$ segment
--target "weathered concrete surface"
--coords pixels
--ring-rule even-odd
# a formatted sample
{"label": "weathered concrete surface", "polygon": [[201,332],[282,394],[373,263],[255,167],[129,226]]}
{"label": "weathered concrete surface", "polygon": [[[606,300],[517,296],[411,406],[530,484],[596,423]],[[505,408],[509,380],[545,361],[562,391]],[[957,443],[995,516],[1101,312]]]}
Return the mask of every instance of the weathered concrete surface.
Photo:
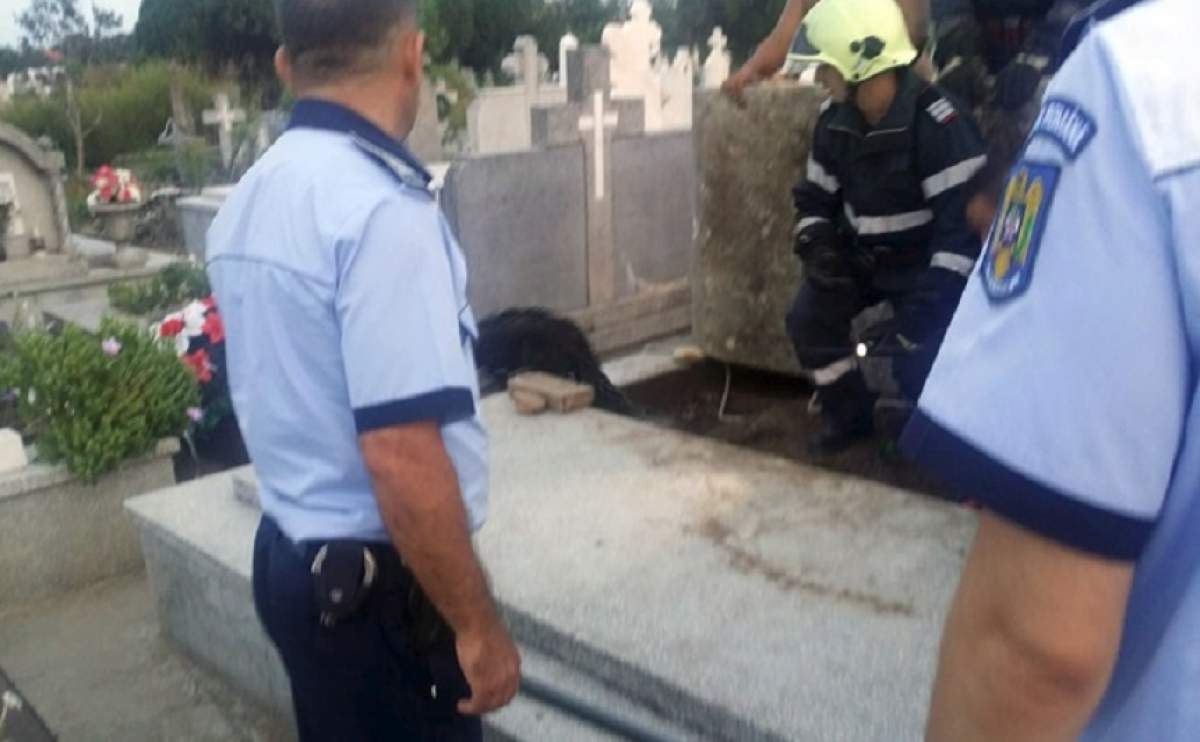
{"label": "weathered concrete surface", "polygon": [[515,610],[521,638],[600,675],[725,739],[904,740],[920,738],[940,627],[975,520],[964,510],[891,489],[590,411],[568,418],[519,418],[506,400],[493,398],[484,405],[494,441],[493,511],[479,542],[501,601]]}
{"label": "weathered concrete surface", "polygon": [[280,659],[261,626],[254,609],[251,576],[254,537],[261,513],[233,498],[233,472],[227,472],[130,499],[127,505],[140,531],[150,583],[155,597],[159,622],[168,638],[207,665],[218,669],[231,683],[280,715],[291,714],[290,687]]}
{"label": "weathered concrete surface", "polygon": [[471,302],[478,317],[513,306],[537,305],[564,312],[584,308],[588,303],[587,221],[583,155],[582,147],[564,147],[543,151],[475,158],[454,164],[443,192],[443,204],[469,262]]}
{"label": "weathered concrete surface", "polygon": [[688,274],[692,260],[694,161],[691,132],[614,139],[612,152],[614,241],[616,266],[617,297],[623,298],[635,295],[651,287],[677,281]]}
{"label": "weathered concrete surface", "polygon": [[[519,640],[577,673],[591,676],[702,738],[731,740],[903,741],[920,737],[941,624],[975,521],[968,511],[895,490],[595,412],[560,418],[519,418],[502,395],[483,403],[493,437],[493,512],[477,543]],[[162,543],[146,547],[165,627],[199,657],[224,656],[217,664],[242,683],[244,667],[259,670],[273,661],[250,636],[258,630],[250,601],[248,578],[255,511],[234,500],[230,473],[137,499],[130,506]],[[537,727],[537,712],[524,705],[507,722],[518,737]],[[664,349],[625,361],[626,373],[660,362]]]}
{"label": "weathered concrete surface", "polygon": [[186,661],[160,637],[149,587],[143,574],[132,574],[48,601],[15,609],[0,609],[0,664],[62,742],[284,742],[294,738],[287,723],[247,699],[216,676]]}
{"label": "weathered concrete surface", "polygon": [[745,109],[737,107],[715,91],[698,96],[694,129],[697,161],[697,238],[692,275],[694,331],[709,356],[721,360],[784,373],[800,373],[783,325],[801,278],[801,266],[792,252],[793,207],[792,188],[801,177],[821,96],[815,88],[781,84],[761,86],[747,91]]}
{"label": "weathered concrete surface", "polygon": [[[142,531],[148,570],[162,632],[205,666],[212,667],[247,696],[271,709],[283,719],[291,719],[290,691],[282,666],[254,613],[250,581],[253,539],[260,515],[257,509],[236,498],[235,492],[255,489],[252,470],[247,467],[132,499],[128,504]],[[683,739],[680,729],[566,666],[533,650],[524,650],[526,672],[591,703],[632,720],[671,739]],[[589,741],[613,739],[568,715],[529,698],[523,698],[502,713],[486,719],[492,738],[532,741],[551,740]]]}
{"label": "weathered concrete surface", "polygon": [[63,468],[37,464],[0,476],[0,610],[70,591],[103,579],[141,569],[142,555],[137,532],[123,510],[123,501],[132,494],[154,491],[174,482],[172,455],[178,451],[176,440],[162,443],[154,455],[131,463],[92,486],[82,485]]}

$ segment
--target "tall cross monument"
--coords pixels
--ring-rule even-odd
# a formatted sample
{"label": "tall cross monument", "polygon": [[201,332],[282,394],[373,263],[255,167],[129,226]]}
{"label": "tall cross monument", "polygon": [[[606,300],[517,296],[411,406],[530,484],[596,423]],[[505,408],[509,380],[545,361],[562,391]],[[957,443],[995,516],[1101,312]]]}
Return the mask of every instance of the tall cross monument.
{"label": "tall cross monument", "polygon": [[645,129],[645,103],[641,100],[613,100],[610,87],[610,54],[604,47],[583,46],[566,52],[568,101],[565,105],[534,107],[531,116],[533,146],[541,147],[581,146],[585,165],[587,204],[587,227],[589,303],[595,305],[613,301],[617,297],[616,254],[613,230],[613,138],[641,135]]}

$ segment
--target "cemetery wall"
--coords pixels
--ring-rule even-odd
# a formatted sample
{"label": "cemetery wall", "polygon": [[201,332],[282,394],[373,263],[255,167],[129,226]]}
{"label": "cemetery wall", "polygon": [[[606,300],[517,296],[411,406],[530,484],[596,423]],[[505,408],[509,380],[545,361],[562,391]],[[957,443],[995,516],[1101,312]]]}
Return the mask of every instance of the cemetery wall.
{"label": "cemetery wall", "polygon": [[690,267],[693,238],[693,219],[694,163],[692,133],[688,131],[633,138],[616,138],[613,143],[613,181],[614,236],[617,265],[617,298],[631,297],[644,289],[685,279]]}
{"label": "cemetery wall", "polygon": [[802,279],[801,267],[791,248],[794,213],[791,190],[804,171],[812,129],[823,97],[816,88],[782,84],[761,86],[746,92],[746,108],[738,108],[714,91],[698,97],[695,129],[697,234],[692,274],[693,330],[706,354],[718,360],[788,374],[801,374],[785,329],[785,318]]}
{"label": "cemetery wall", "polygon": [[174,483],[172,455],[178,451],[177,441],[162,442],[154,455],[130,463],[93,486],[84,486],[63,468],[36,464],[0,476],[0,609],[71,591],[113,576],[137,570],[143,564],[137,531],[124,512],[123,501],[131,495],[156,490]]}
{"label": "cemetery wall", "polygon": [[539,305],[564,313],[583,308],[588,305],[586,199],[583,149],[578,145],[512,154],[474,158],[453,164],[442,194],[442,203],[466,255],[470,273],[470,297],[474,311],[479,318],[509,307]]}

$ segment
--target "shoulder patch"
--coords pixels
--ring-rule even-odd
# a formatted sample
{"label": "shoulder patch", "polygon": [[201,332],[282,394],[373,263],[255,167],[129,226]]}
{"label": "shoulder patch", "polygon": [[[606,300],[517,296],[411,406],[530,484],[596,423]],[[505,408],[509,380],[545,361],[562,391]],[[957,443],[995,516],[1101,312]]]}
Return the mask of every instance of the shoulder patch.
{"label": "shoulder patch", "polygon": [[1002,202],[988,239],[981,265],[981,276],[986,293],[993,302],[1007,301],[1025,293],[1032,280],[1034,266],[1061,171],[1060,166],[1023,160],[1014,169],[1006,186]]}
{"label": "shoulder patch", "polygon": [[1060,146],[1069,160],[1074,160],[1085,150],[1097,133],[1098,127],[1091,115],[1080,105],[1062,97],[1051,97],[1046,100],[1033,126],[1030,138],[1043,137],[1048,138]]}
{"label": "shoulder patch", "polygon": [[948,124],[957,118],[958,112],[955,106],[948,99],[941,97],[928,106],[926,110],[933,119],[941,124]]}

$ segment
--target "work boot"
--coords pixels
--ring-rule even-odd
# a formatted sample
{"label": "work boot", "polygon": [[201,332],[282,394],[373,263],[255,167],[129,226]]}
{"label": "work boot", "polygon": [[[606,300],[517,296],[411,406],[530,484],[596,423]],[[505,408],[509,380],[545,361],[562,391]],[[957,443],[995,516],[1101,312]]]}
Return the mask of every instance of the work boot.
{"label": "work boot", "polygon": [[807,445],[809,455],[815,458],[825,457],[842,452],[860,440],[870,437],[874,429],[872,417],[868,414],[851,418],[847,420],[825,416],[821,430],[811,435]]}

